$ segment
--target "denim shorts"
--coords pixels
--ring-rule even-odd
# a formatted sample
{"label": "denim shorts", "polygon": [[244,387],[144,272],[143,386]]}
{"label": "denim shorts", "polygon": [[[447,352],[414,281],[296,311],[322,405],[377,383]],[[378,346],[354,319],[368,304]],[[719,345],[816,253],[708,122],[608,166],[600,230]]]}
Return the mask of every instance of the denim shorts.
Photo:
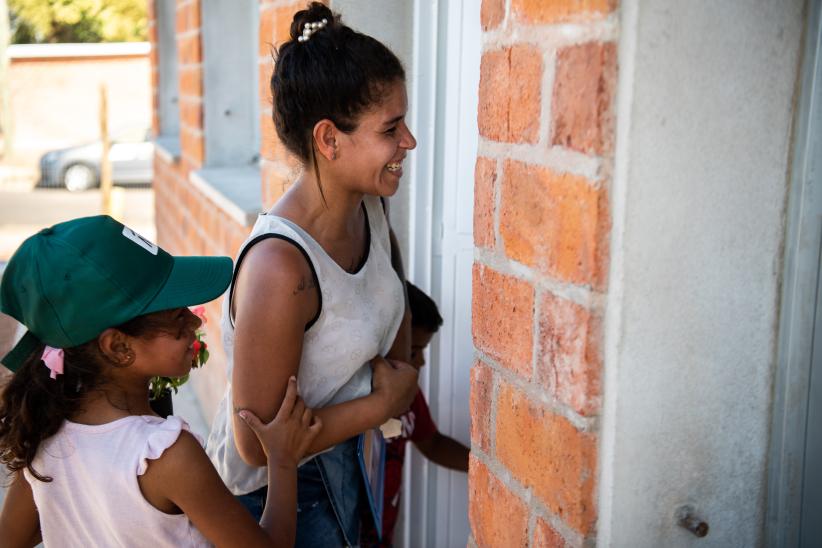
{"label": "denim shorts", "polygon": [[[365,496],[362,477],[356,453],[356,437],[334,447],[331,451],[321,454],[298,468],[297,519],[296,548],[356,546],[359,542],[361,512],[365,503]],[[268,489],[264,486],[256,491],[236,497],[258,522],[261,518]]]}

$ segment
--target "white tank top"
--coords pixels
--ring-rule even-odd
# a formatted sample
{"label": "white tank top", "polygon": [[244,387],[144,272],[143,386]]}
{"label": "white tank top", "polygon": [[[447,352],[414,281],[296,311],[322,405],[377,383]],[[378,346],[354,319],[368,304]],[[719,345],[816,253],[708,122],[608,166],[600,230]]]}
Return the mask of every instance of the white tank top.
{"label": "white tank top", "polygon": [[[274,215],[260,215],[250,235],[239,251],[237,270],[247,249],[256,242],[272,236],[290,240],[302,250],[315,274],[321,297],[319,314],[305,331],[301,358],[298,371],[298,385],[301,396],[309,407],[319,408],[363,397],[371,392],[371,371],[368,361],[376,355],[385,355],[391,347],[404,314],[404,292],[402,283],[392,267],[388,225],[379,196],[365,196],[364,204],[370,235],[370,244],[365,262],[355,274],[342,269],[308,233],[291,221]],[[221,328],[227,359],[228,382],[225,395],[217,411],[206,448],[207,453],[229,489],[236,495],[249,493],[265,485],[267,480],[265,468],[251,467],[242,460],[235,445],[231,412],[232,402],[231,374],[233,369],[234,327],[230,315],[230,298],[225,298],[222,309]],[[233,293],[233,282],[228,295]]]}
{"label": "white tank top", "polygon": [[42,443],[33,462],[34,469],[41,475],[53,478],[51,482],[40,482],[26,470],[25,477],[31,486],[40,521],[44,546],[87,547],[140,547],[165,548],[211,546],[184,514],[175,515],[163,513],[145,500],[139,488],[138,477],[146,472],[149,460],[158,459],[178,438],[183,429],[189,431],[188,425],[178,417],[130,416],[102,425],[84,425],[66,421],[56,434]]}

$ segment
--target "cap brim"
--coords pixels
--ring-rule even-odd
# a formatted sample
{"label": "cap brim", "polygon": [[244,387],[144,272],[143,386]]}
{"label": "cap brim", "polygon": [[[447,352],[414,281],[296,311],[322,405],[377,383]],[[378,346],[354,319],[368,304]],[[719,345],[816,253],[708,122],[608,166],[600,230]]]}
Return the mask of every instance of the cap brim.
{"label": "cap brim", "polygon": [[170,275],[162,288],[142,312],[144,314],[175,308],[193,306],[211,301],[222,295],[231,281],[233,265],[232,260],[228,257],[204,257],[174,256],[174,263]]}
{"label": "cap brim", "polygon": [[0,361],[3,365],[11,371],[16,372],[38,347],[44,344],[32,333],[27,330],[24,335],[6,355]]}

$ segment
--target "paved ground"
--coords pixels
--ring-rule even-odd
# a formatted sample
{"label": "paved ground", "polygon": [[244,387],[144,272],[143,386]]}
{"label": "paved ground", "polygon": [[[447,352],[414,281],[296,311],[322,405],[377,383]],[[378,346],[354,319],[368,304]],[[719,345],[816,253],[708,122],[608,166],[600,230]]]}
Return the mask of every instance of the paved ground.
{"label": "paved ground", "polygon": [[[0,261],[7,260],[22,240],[41,229],[59,222],[82,216],[101,214],[102,197],[99,191],[72,193],[59,189],[32,189],[31,184],[0,182]],[[155,240],[153,193],[150,189],[115,189],[114,203],[122,212],[122,221],[148,239]]]}
{"label": "paved ground", "polygon": [[[99,191],[72,193],[57,189],[34,189],[31,177],[3,177],[3,171],[0,165],[0,269],[24,239],[39,230],[59,222],[82,216],[100,214],[102,198]],[[153,192],[149,189],[123,189],[116,192],[114,203],[122,212],[120,220],[148,239],[155,241]],[[193,431],[205,440],[208,430],[199,404],[190,384],[183,386],[174,399],[175,414],[189,422]],[[0,321],[0,339],[7,337],[16,330]],[[0,486],[0,502],[5,492]],[[0,340],[0,348],[4,342]]]}

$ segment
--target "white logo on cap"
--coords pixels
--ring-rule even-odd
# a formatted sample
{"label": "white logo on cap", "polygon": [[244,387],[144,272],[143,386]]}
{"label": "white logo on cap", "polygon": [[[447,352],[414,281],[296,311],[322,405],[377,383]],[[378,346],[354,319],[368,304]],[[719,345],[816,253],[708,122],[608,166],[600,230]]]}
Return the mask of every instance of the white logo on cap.
{"label": "white logo on cap", "polygon": [[132,241],[136,243],[154,255],[158,255],[158,246],[142,236],[131,229],[124,226],[123,231],[123,235]]}

